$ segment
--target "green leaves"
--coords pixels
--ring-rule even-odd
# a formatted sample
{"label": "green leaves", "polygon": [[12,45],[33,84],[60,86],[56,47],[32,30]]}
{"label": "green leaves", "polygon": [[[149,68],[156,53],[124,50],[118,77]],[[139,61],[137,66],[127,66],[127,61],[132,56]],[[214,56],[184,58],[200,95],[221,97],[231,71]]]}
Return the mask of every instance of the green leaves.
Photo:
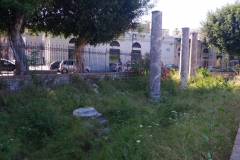
{"label": "green leaves", "polygon": [[220,9],[218,9],[214,12],[208,12],[207,16],[206,21],[202,22],[202,26],[201,30],[203,37],[206,37],[207,43],[215,48],[215,49],[218,53],[222,53],[224,52],[234,56],[234,55],[238,55],[240,50],[240,38],[239,40],[240,32],[240,14],[239,9],[240,5],[239,1],[234,4],[225,6]]}
{"label": "green leaves", "polygon": [[12,21],[14,16],[19,15],[23,15],[26,17],[32,18],[31,17],[31,15],[37,10],[40,5],[44,3],[45,7],[46,6],[53,0],[1,0],[0,5],[0,16],[1,14],[0,21],[0,32],[8,32],[11,27]]}
{"label": "green leaves", "polygon": [[[214,118],[215,112],[215,106],[216,106],[218,101],[215,100],[219,100],[219,98],[211,98],[213,104],[215,104],[211,107],[212,106],[208,106],[209,114],[209,116],[207,117],[202,117],[203,120],[207,122],[207,127],[202,132],[202,136],[203,134],[205,148],[199,148],[200,151],[205,152],[208,158],[208,160],[212,160],[213,158],[213,152],[219,145],[219,143],[214,142],[214,138],[215,140],[215,141],[220,139],[224,136],[220,135],[214,135],[214,132],[216,128],[220,127],[220,124],[219,124],[215,122],[219,120],[220,119]],[[218,111],[223,112],[224,112],[224,109],[222,108],[218,108]],[[224,95],[220,97],[223,98],[227,97]]]}
{"label": "green leaves", "polygon": [[76,37],[77,41],[86,40],[88,44],[95,45],[101,43],[106,43],[110,41],[114,38],[118,38],[121,34],[130,29],[136,27],[136,23],[140,16],[144,15],[144,9],[153,7],[148,5],[151,0],[113,0],[109,1],[99,0],[100,1],[92,0],[75,0],[71,1],[60,0],[54,1],[51,5],[47,6],[43,4],[36,10],[34,15],[28,18],[26,26],[34,32],[38,31],[49,32],[55,36],[62,35],[62,33],[65,37],[72,36]]}

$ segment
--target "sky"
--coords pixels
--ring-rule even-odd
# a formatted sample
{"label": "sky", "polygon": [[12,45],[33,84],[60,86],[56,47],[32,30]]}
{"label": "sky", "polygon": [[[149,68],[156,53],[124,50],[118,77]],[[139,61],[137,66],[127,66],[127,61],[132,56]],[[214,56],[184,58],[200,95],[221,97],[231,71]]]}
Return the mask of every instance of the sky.
{"label": "sky", "polygon": [[[169,29],[169,34],[172,35],[172,33],[177,27],[180,31],[181,29],[182,28],[187,27],[191,29],[197,29],[201,27],[200,22],[205,21],[207,16],[207,12],[209,11],[213,11],[215,12],[217,8],[221,8],[227,4],[233,4],[237,1],[235,0],[158,0],[157,6],[151,11],[154,11],[158,10],[162,12],[162,28],[165,29]],[[147,20],[151,21],[151,17],[152,13],[150,12],[148,16],[143,16],[142,19],[143,21]]]}

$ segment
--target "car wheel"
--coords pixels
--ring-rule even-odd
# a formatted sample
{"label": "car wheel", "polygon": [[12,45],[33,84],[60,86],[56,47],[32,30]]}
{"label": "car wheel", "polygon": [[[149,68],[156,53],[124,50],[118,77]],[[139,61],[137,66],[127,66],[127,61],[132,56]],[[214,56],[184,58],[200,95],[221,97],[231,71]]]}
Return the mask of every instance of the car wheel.
{"label": "car wheel", "polygon": [[69,73],[68,72],[68,70],[64,68],[61,72],[63,74]]}
{"label": "car wheel", "polygon": [[125,69],[124,72],[129,72],[129,70],[127,69]]}

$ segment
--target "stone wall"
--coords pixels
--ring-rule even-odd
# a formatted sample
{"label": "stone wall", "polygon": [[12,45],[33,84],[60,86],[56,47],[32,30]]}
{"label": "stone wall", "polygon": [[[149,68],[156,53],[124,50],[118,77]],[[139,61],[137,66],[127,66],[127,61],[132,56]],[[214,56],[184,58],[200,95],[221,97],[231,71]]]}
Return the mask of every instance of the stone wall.
{"label": "stone wall", "polygon": [[224,79],[229,78],[232,80],[233,80],[238,77],[235,72],[210,72],[212,76],[213,75],[215,77],[219,77],[220,76],[224,78]]}
{"label": "stone wall", "polygon": [[107,73],[90,73],[70,74],[35,74],[31,75],[11,76],[1,76],[0,79],[0,92],[7,91],[14,91],[21,90],[29,85],[48,86],[46,87],[51,86],[63,84],[67,84],[72,81],[72,78],[79,75],[83,80],[94,78],[101,79],[108,79],[121,78],[125,76],[128,76],[132,73],[120,72],[109,72]]}

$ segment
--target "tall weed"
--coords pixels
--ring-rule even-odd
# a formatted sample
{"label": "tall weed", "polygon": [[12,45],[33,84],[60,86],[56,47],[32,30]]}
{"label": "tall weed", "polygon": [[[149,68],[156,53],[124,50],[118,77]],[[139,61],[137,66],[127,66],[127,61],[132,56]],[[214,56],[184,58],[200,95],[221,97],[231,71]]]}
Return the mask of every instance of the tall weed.
{"label": "tall weed", "polygon": [[[205,146],[202,136],[202,131],[206,126],[206,122],[202,119],[208,112],[207,106],[212,103],[212,99],[218,95],[225,95],[226,98],[222,98],[218,100],[218,108],[224,108],[224,115],[216,112],[214,116],[221,126],[212,132],[215,136],[219,131],[223,137],[221,140],[220,147],[215,150],[214,155],[217,159],[229,159],[229,155],[231,151],[238,125],[240,112],[238,108],[240,101],[238,95],[240,90],[235,90],[230,81],[226,81],[209,76],[200,74],[195,80],[190,82],[188,88],[182,90],[178,88],[179,81],[176,77],[177,72],[161,82],[161,94],[164,98],[159,101],[153,103],[148,100],[149,88],[149,79],[143,76],[135,75],[129,78],[102,81],[88,79],[84,80],[80,77],[73,77],[72,81],[67,85],[62,84],[51,88],[35,87],[31,89],[28,88],[22,92],[14,93],[5,96],[1,95],[0,102],[1,106],[0,115],[0,156],[6,159],[111,159],[207,159],[206,155],[197,149]],[[102,116],[109,121],[109,124],[103,127],[95,119],[86,119],[73,116],[72,111],[78,107],[91,106],[104,115]],[[110,133],[104,135],[98,135],[106,126]],[[97,83],[99,93],[93,92],[92,83]]]}

